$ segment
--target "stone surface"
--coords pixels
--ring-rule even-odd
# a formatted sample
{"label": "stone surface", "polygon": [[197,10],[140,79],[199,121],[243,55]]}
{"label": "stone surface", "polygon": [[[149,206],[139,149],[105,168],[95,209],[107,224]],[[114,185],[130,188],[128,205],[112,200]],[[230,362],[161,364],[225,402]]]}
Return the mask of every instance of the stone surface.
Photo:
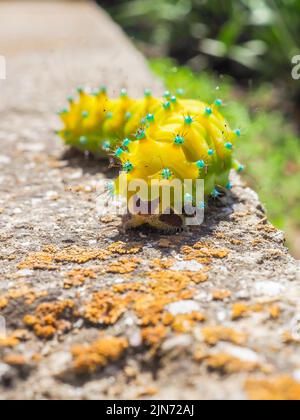
{"label": "stone surface", "polygon": [[299,397],[300,341],[300,318],[299,307],[300,287],[299,264],[286,251],[283,234],[269,224],[256,194],[233,175],[234,190],[228,196],[210,203],[204,225],[171,237],[145,231],[125,234],[119,233],[120,220],[116,217],[97,218],[96,203],[99,199],[96,186],[99,180],[115,176],[107,164],[69,152],[53,134],[57,119],[54,113],[64,102],[67,95],[79,84],[97,85],[107,83],[113,95],[124,85],[137,97],[148,85],[159,94],[161,87],[149,72],[144,60],[118,28],[103,12],[88,4],[52,3],[31,3],[0,2],[0,52],[7,57],[8,79],[1,82],[0,164],[0,313],[7,323],[7,336],[0,339],[1,370],[0,375],[1,398],[49,399],[150,398],[243,399],[267,393],[284,398]]}

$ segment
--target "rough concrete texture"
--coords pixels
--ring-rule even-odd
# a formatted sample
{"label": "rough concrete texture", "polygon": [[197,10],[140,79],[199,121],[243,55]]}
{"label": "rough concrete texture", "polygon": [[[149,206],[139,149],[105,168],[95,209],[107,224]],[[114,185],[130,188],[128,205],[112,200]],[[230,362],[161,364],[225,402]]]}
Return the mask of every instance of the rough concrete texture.
{"label": "rough concrete texture", "polygon": [[52,130],[57,122],[54,111],[64,103],[64,98],[78,84],[108,84],[112,94],[124,85],[138,97],[147,85],[160,92],[159,85],[150,74],[143,59],[121,32],[103,12],[88,4],[34,4],[9,2],[0,4],[0,50],[8,59],[8,80],[1,82],[0,157],[0,249],[1,279],[0,312],[7,322],[7,336],[0,339],[0,373],[1,399],[179,398],[212,399],[265,398],[300,399],[300,351],[299,305],[300,289],[299,264],[288,254],[282,233],[269,224],[256,194],[233,177],[234,189],[228,196],[209,204],[204,225],[171,237],[149,232],[119,234],[120,220],[116,217],[96,218],[97,181],[114,176],[105,163],[70,153],[54,135]]}

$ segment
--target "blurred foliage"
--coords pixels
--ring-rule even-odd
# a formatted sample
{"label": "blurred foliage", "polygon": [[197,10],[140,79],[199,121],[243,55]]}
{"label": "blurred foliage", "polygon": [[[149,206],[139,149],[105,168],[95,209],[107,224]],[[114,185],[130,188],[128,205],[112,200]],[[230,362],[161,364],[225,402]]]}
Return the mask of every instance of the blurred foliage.
{"label": "blurred foliage", "polygon": [[[235,85],[229,77],[216,77],[204,72],[194,74],[188,67],[177,67],[171,59],[160,59],[151,61],[151,66],[154,72],[162,78],[166,86],[170,91],[175,92],[183,87],[186,97],[200,99],[210,103],[219,97],[224,100],[223,112],[233,128],[241,128],[242,136],[237,151],[238,159],[247,166],[244,177],[248,184],[256,190],[267,209],[268,215],[274,224],[288,232],[293,228],[300,228],[300,185],[299,180],[300,158],[300,145],[298,137],[281,112],[273,110],[273,104],[276,99],[272,97],[269,84],[263,84],[256,90],[251,89],[242,91],[236,90]],[[256,104],[261,104],[259,108]]]}
{"label": "blurred foliage", "polygon": [[[291,99],[300,104],[300,82],[291,78],[292,56],[300,54],[300,0],[98,0],[99,4],[107,9],[112,16],[141,47],[145,46],[144,51],[150,56],[175,58],[178,63],[187,67],[179,67],[170,59],[160,59],[152,61],[152,68],[163,80],[168,89],[175,92],[177,88],[184,87],[187,97],[198,98],[211,102],[218,97],[222,98],[225,102],[224,112],[232,126],[240,128],[244,133],[237,151],[239,160],[246,164],[245,180],[258,192],[267,209],[269,217],[276,226],[285,230],[291,242],[300,231],[300,185],[299,180],[300,158],[300,142],[296,133],[299,128],[299,106],[293,106]],[[231,76],[214,76],[213,73]]]}
{"label": "blurred foliage", "polygon": [[135,39],[155,46],[162,56],[168,56],[176,58],[181,63],[189,63],[193,69],[199,70],[208,68],[213,69],[232,75],[240,80],[258,77],[268,80],[283,79],[291,86],[291,93],[300,95],[300,84],[293,81],[291,77],[291,58],[300,52],[300,0],[119,0],[98,0],[99,4],[106,7],[116,21]]}

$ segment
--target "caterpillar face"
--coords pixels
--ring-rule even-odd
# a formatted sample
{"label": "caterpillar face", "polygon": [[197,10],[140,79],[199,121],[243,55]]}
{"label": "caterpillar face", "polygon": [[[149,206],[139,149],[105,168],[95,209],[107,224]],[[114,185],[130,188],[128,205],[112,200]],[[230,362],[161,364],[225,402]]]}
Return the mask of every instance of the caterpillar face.
{"label": "caterpillar face", "polygon": [[[218,197],[220,190],[233,188],[228,178],[232,167],[240,172],[244,169],[233,157],[237,139],[241,136],[240,129],[232,130],[220,112],[223,102],[217,98],[213,104],[176,97],[166,92],[163,99],[152,97],[151,92],[146,89],[144,99],[135,100],[128,97],[127,92],[123,89],[118,99],[109,99],[104,88],[88,92],[80,88],[78,101],[70,98],[70,107],[59,114],[65,126],[59,133],[66,143],[82,151],[88,151],[100,157],[113,157],[121,165],[122,173],[115,181],[114,193],[126,198],[128,202],[137,196],[147,207],[154,199],[149,192],[142,195],[127,186],[138,180],[142,180],[150,192],[153,181],[166,185],[178,180],[183,183],[187,180],[192,181],[191,201],[195,207],[202,206],[209,196]],[[137,212],[130,210],[124,220],[125,227],[134,228],[146,224],[160,230],[174,230],[182,228],[185,224],[185,216],[176,212],[176,199],[172,196],[167,215],[162,208],[158,213]],[[197,180],[204,180],[204,195],[203,202],[198,202],[194,186]],[[127,183],[126,188],[120,180],[125,176]],[[185,197],[183,191],[182,201],[184,204]],[[161,197],[160,191],[156,199]]]}
{"label": "caterpillar face", "polygon": [[166,231],[171,233],[179,231],[183,229],[185,225],[185,216],[180,214],[175,214],[171,208],[166,209],[164,213],[159,213],[157,210],[161,203],[160,202],[159,198],[152,201],[142,201],[140,197],[136,195],[133,200],[134,204],[132,210],[128,209],[126,214],[123,217],[122,222],[123,230],[135,229],[143,226],[147,226],[156,230]]}

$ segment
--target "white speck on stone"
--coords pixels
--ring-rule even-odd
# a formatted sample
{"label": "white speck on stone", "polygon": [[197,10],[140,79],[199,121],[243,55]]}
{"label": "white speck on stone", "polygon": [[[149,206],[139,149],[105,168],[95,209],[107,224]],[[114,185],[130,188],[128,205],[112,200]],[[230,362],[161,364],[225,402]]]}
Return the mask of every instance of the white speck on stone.
{"label": "white speck on stone", "polygon": [[81,329],[83,327],[84,323],[85,322],[81,319],[78,320],[78,321],[74,323],[74,328],[79,329]]}
{"label": "white speck on stone", "polygon": [[80,170],[75,171],[69,174],[68,178],[73,180],[80,179],[83,175],[83,170],[80,169]]}
{"label": "white speck on stone", "polygon": [[241,360],[242,361],[254,363],[261,363],[261,359],[259,355],[252,350],[247,348],[244,348],[226,343],[221,343],[217,346],[216,351],[219,352],[223,352]]}
{"label": "white speck on stone", "polygon": [[0,164],[5,165],[9,164],[11,161],[10,157],[4,155],[0,155]]}
{"label": "white speck on stone", "polygon": [[141,330],[136,329],[131,332],[130,333],[128,339],[131,347],[139,347],[142,343],[142,337],[140,331]]}
{"label": "white speck on stone", "polygon": [[34,208],[35,207],[41,204],[42,200],[39,198],[35,198],[31,199],[31,204]]}
{"label": "white speck on stone", "polygon": [[45,145],[41,143],[25,143],[17,145],[17,149],[20,151],[27,152],[41,152],[45,150]]}
{"label": "white speck on stone", "polygon": [[280,294],[284,291],[284,286],[279,283],[271,281],[261,281],[263,282],[258,282],[254,284],[255,289],[258,294],[262,294],[270,296],[276,296]]}
{"label": "white speck on stone", "polygon": [[295,371],[294,371],[293,375],[294,379],[300,383],[300,369],[299,369]]}
{"label": "white speck on stone", "polygon": [[218,267],[218,270],[219,272],[228,273],[228,271],[227,267],[223,266],[219,266],[221,267]]}
{"label": "white speck on stone", "polygon": [[115,284],[120,284],[124,283],[124,279],[122,278],[118,278],[114,279],[114,281]]}
{"label": "white speck on stone", "polygon": [[217,314],[218,321],[220,322],[224,322],[226,320],[227,316],[226,311],[219,311]]}
{"label": "white speck on stone", "polygon": [[46,194],[46,199],[49,200],[57,200],[59,198],[59,194],[55,191],[48,191]]}
{"label": "white speck on stone", "polygon": [[13,210],[13,214],[16,215],[23,213],[22,212],[22,210],[20,208],[16,208]]}
{"label": "white speck on stone", "polygon": [[4,376],[9,373],[10,369],[11,369],[9,365],[2,363],[0,363],[0,379]]}
{"label": "white speck on stone", "polygon": [[194,299],[198,301],[205,302],[211,302],[213,299],[212,295],[209,293],[204,292],[206,291],[202,291],[198,293],[196,293],[198,294],[194,296]]}
{"label": "white speck on stone", "polygon": [[20,277],[28,277],[33,275],[35,273],[31,270],[27,269],[22,269],[24,270],[20,270],[17,272],[17,276]]}
{"label": "white speck on stone", "polygon": [[132,317],[128,316],[130,317],[126,317],[125,322],[124,322],[126,326],[130,327],[134,325],[135,325],[135,321]]}
{"label": "white speck on stone", "polygon": [[63,352],[56,352],[55,354],[51,355],[49,359],[47,364],[53,376],[55,376],[60,375],[63,371],[67,369],[68,365],[72,362],[72,356],[69,352],[65,352],[61,351]]}
{"label": "white speck on stone", "polygon": [[194,260],[190,260],[192,261],[177,261],[171,268],[171,270],[178,271],[182,271],[186,270],[196,272],[200,271],[203,269],[203,265]]}
{"label": "white speck on stone", "polygon": [[188,348],[191,346],[192,342],[192,337],[188,335],[184,335],[183,334],[176,336],[169,339],[164,342],[162,346],[162,350],[166,352],[168,352],[173,349],[176,348]]}
{"label": "white speck on stone", "polygon": [[199,311],[199,305],[195,301],[189,300],[181,300],[183,301],[178,301],[170,304],[166,306],[167,311],[171,313],[174,316],[181,314],[188,314],[195,311]]}
{"label": "white speck on stone", "polygon": [[245,300],[250,298],[250,294],[248,290],[244,289],[239,291],[236,294],[236,298],[239,299],[245,299]]}

